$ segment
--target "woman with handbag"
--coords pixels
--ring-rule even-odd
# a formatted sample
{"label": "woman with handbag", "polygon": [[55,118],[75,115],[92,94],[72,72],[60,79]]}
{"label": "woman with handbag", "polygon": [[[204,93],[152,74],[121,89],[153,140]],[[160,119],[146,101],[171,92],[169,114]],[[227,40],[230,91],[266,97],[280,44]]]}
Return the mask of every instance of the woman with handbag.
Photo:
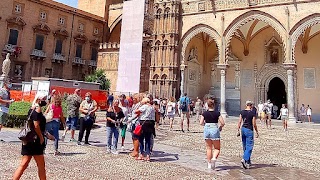
{"label": "woman with handbag", "polygon": [[44,155],[44,147],[45,149],[44,136],[45,130],[46,120],[43,114],[42,113],[42,108],[46,106],[46,95],[44,94],[38,93],[35,98],[32,106],[28,113],[29,115],[29,119],[28,123],[31,130],[31,131],[35,132],[37,138],[30,141],[24,141],[22,144],[22,151],[21,149],[22,160],[20,165],[14,174],[13,179],[16,180],[20,179],[23,173],[28,166],[32,158],[34,158],[36,162],[38,169],[38,175],[40,180],[44,180],[46,179],[46,175]]}
{"label": "woman with handbag", "polygon": [[[200,124],[204,126],[204,137],[206,144],[207,164],[208,169],[214,169],[215,167],[215,163],[220,153],[220,132],[225,124],[223,119],[219,111],[215,111],[214,108],[214,100],[210,99],[207,100],[208,107],[209,109],[203,113],[200,117]],[[214,152],[213,150],[214,147]]]}
{"label": "woman with handbag", "polygon": [[77,145],[82,145],[82,140],[84,135],[84,131],[86,131],[85,140],[84,145],[90,145],[89,141],[88,141],[93,124],[94,123],[95,113],[97,109],[97,105],[96,101],[92,99],[92,96],[90,92],[87,92],[85,95],[85,99],[80,105],[80,128]]}
{"label": "woman with handbag", "polygon": [[53,101],[53,103],[49,105],[45,113],[46,115],[46,130],[49,134],[53,135],[54,139],[54,144],[55,150],[54,155],[59,155],[60,153],[58,150],[59,134],[60,122],[62,122],[65,129],[65,121],[63,117],[63,112],[61,104],[61,98],[57,96],[56,96]]}
{"label": "woman with handbag", "polygon": [[138,160],[143,160],[150,161],[151,147],[151,140],[152,136],[155,132],[155,111],[154,107],[150,104],[150,99],[148,98],[143,98],[140,104],[144,104],[135,112],[140,116],[140,125],[138,125],[135,129],[134,134],[139,136],[140,149],[140,153],[139,157],[135,158]]}

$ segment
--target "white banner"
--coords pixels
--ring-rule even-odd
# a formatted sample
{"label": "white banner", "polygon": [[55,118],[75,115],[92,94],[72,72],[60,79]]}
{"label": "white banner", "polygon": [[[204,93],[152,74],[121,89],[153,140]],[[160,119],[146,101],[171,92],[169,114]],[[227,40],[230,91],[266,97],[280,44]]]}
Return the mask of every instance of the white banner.
{"label": "white banner", "polygon": [[145,4],[145,0],[130,0],[128,1],[124,1],[123,6],[122,24],[121,29],[120,43],[119,58],[118,73],[117,86],[116,90],[119,92],[126,92],[135,93],[139,92],[141,64],[143,32],[144,10]]}

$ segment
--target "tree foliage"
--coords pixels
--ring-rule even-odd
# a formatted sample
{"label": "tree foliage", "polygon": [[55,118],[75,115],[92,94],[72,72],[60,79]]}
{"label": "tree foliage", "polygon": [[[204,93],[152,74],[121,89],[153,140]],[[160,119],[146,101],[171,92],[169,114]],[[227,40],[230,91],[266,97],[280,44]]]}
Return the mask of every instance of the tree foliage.
{"label": "tree foliage", "polygon": [[104,73],[104,70],[100,69],[97,70],[92,74],[86,76],[85,79],[86,82],[91,82],[100,83],[100,87],[99,88],[103,90],[107,90],[109,89],[111,84],[109,79],[107,79]]}

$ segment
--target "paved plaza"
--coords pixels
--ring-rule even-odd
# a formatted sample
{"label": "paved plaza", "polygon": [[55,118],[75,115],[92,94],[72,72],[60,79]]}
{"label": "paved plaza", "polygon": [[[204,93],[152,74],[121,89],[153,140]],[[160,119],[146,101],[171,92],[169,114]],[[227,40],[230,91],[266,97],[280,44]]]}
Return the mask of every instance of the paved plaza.
{"label": "paved plaza", "polygon": [[[283,131],[280,123],[276,122],[272,130],[268,130],[259,123],[260,138],[256,139],[253,155],[253,165],[251,169],[247,170],[242,169],[240,165],[242,150],[240,138],[236,138],[236,118],[227,119],[227,123],[221,134],[222,138],[222,144],[221,155],[218,160],[216,170],[207,170],[206,165],[204,141],[202,137],[202,127],[192,118],[192,126],[190,132],[183,133],[178,131],[178,117],[173,131],[168,131],[168,122],[161,127],[157,134],[156,142],[153,156],[150,162],[136,161],[128,155],[129,149],[131,148],[130,139],[130,134],[127,134],[125,148],[126,150],[118,155],[108,154],[106,151],[106,134],[104,124],[99,124],[100,126],[92,131],[91,136],[91,140],[92,146],[77,146],[76,143],[61,142],[59,149],[62,154],[58,156],[53,155],[54,152],[52,142],[49,143],[46,153],[46,166],[48,179],[167,179],[291,179],[320,179],[320,152],[317,150],[320,149],[320,136],[319,132],[320,128],[319,124],[295,124],[289,127],[288,133]],[[0,169],[1,179],[10,179],[20,162],[20,143],[16,137],[18,129],[3,129],[0,134],[0,138],[5,141],[0,143],[1,154]],[[33,160],[21,179],[37,179],[37,172],[35,163]],[[68,141],[69,137],[65,139]]]}

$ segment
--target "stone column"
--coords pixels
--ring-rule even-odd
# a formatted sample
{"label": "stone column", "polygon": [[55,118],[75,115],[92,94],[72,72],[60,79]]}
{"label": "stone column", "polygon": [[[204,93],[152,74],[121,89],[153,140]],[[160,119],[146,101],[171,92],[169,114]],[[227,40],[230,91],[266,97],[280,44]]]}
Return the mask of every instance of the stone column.
{"label": "stone column", "polygon": [[220,112],[222,117],[224,118],[228,117],[226,110],[226,80],[226,71],[228,66],[226,65],[228,64],[218,64],[217,66],[219,70],[220,68],[221,82],[221,87],[220,104]]}
{"label": "stone column", "polygon": [[291,123],[295,123],[297,119],[296,120],[295,113],[295,105],[294,88],[294,76],[293,78],[294,71],[296,64],[292,64],[294,63],[290,64],[284,64],[284,66],[287,70],[288,81],[287,88],[288,88],[287,93],[287,104],[289,112],[289,122]]}
{"label": "stone column", "polygon": [[214,89],[215,75],[216,71],[215,73],[215,63],[213,62],[209,62],[211,65],[211,89]]}
{"label": "stone column", "polygon": [[183,96],[184,92],[185,84],[184,84],[185,82],[185,78],[184,80],[185,76],[185,70],[187,66],[186,67],[185,63],[183,59],[180,66],[181,75],[181,79],[180,86],[181,95],[179,96]]}

